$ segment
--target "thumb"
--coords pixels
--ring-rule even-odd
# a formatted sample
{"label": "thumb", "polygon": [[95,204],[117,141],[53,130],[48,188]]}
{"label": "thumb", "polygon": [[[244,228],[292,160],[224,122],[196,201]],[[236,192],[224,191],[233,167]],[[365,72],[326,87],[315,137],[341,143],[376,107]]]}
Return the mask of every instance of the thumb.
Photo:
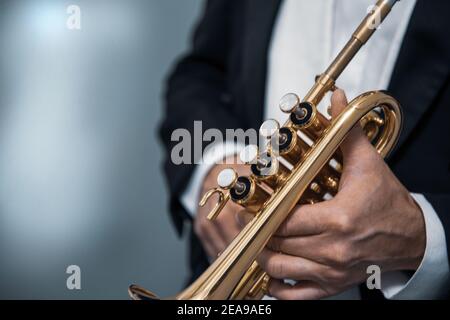
{"label": "thumb", "polygon": [[[348,166],[348,163],[358,159],[362,155],[366,154],[368,152],[372,151],[372,146],[358,122],[358,124],[349,132],[349,134],[341,145],[341,149],[344,157],[344,161]],[[335,118],[344,110],[348,103],[346,96],[343,90],[337,89],[333,94],[331,98],[331,109],[332,117]]]}

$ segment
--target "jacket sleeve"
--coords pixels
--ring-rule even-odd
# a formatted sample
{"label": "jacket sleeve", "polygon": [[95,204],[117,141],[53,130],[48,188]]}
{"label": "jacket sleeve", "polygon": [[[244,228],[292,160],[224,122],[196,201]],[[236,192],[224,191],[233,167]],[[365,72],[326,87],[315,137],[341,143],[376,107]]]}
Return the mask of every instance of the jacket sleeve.
{"label": "jacket sleeve", "polygon": [[[176,65],[168,79],[165,98],[165,115],[160,128],[160,136],[165,150],[164,169],[170,191],[170,210],[177,230],[181,234],[184,219],[191,219],[189,215],[180,203],[180,198],[195,168],[193,161],[198,160],[198,155],[194,154],[194,143],[201,143],[200,151],[206,147],[198,135],[194,135],[194,121],[201,121],[202,132],[210,128],[220,129],[224,134],[225,128],[233,128],[237,126],[238,119],[233,115],[232,102],[227,86],[227,63],[230,39],[229,22],[231,18],[231,7],[234,1],[226,0],[208,0],[202,17],[195,31],[189,52]],[[180,142],[171,140],[172,134],[177,129],[185,129],[191,134],[191,162],[175,165],[171,159],[172,148]]]}

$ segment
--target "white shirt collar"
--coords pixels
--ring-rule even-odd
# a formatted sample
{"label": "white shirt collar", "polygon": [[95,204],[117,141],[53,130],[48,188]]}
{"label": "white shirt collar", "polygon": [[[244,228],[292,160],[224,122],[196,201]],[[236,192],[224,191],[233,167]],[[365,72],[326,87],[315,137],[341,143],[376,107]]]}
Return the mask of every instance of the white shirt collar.
{"label": "white shirt collar", "polygon": [[[285,122],[286,116],[278,110],[278,101],[285,93],[292,92],[303,95],[310,89],[316,75],[324,71],[337,53],[344,45],[374,2],[373,0],[284,0],[277,19],[270,48],[268,62],[268,74],[266,88],[266,96],[265,117]],[[365,47],[358,54],[338,80],[337,85],[345,90],[350,100],[365,91],[387,89],[400,50],[401,44],[416,2],[415,0],[405,0],[398,2],[389,16]],[[324,114],[329,102],[325,101],[318,108]]]}

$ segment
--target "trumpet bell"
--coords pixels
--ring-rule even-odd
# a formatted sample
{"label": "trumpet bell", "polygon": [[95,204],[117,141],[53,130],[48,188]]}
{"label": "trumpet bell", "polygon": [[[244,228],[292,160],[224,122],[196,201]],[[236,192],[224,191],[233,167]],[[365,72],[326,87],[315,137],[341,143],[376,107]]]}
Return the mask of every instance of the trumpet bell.
{"label": "trumpet bell", "polygon": [[138,300],[155,301],[160,300],[160,298],[152,292],[134,284],[129,286],[128,291],[130,297],[134,300]]}

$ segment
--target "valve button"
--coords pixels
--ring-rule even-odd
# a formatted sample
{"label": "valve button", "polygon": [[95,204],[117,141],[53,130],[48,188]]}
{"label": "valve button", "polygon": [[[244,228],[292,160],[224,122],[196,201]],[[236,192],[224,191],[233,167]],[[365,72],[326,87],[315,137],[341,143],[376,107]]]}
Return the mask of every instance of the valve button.
{"label": "valve button", "polygon": [[225,189],[229,189],[233,187],[236,183],[238,178],[238,176],[235,170],[228,168],[229,169],[225,169],[220,172],[217,178],[217,182],[220,187]]}
{"label": "valve button", "polygon": [[266,138],[269,138],[273,136],[277,133],[280,128],[280,126],[279,122],[273,119],[269,119],[262,124],[260,128],[260,135]]}
{"label": "valve button", "polygon": [[300,104],[300,99],[297,94],[291,93],[289,93],[282,97],[282,98],[279,104],[279,107],[281,111],[285,113],[289,113],[293,112],[296,107]]}
{"label": "valve button", "polygon": [[256,163],[259,151],[257,146],[255,145],[250,145],[248,146],[247,146],[241,151],[240,156],[241,161],[245,164],[251,164]]}

